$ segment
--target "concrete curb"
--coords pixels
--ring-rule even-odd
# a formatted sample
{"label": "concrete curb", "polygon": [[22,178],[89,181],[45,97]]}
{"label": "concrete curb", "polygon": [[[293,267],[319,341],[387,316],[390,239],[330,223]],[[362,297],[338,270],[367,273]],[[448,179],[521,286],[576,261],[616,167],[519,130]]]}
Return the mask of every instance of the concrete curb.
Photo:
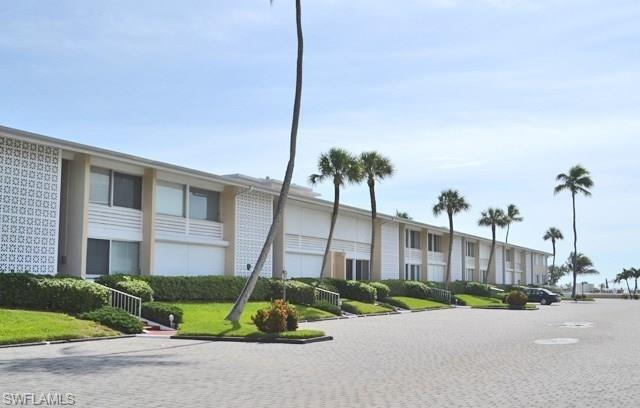
{"label": "concrete curb", "polygon": [[0,345],[0,349],[6,348],[23,347],[60,344],[67,343],[73,343],[93,341],[108,340],[126,338],[136,337],[135,333],[128,335],[124,335],[104,337],[85,338],[69,339],[63,340],[41,341],[39,342],[21,343]]}
{"label": "concrete curb", "polygon": [[193,340],[229,342],[259,343],[297,344],[308,344],[333,340],[333,336],[324,336],[306,339],[273,338],[261,338],[241,337],[219,336],[201,336],[178,335],[169,337],[172,339]]}

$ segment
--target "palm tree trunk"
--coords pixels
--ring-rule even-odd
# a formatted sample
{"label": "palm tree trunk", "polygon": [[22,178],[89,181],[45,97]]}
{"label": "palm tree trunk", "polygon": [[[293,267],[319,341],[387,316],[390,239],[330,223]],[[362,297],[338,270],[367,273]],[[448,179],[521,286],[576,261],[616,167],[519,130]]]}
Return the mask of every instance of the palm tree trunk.
{"label": "palm tree trunk", "polygon": [[574,243],[574,248],[572,265],[573,273],[573,282],[572,297],[575,298],[576,294],[577,270],[576,272],[577,246],[577,239],[576,218],[575,195],[576,194],[572,192],[573,219],[573,223]]}
{"label": "palm tree trunk", "polygon": [[510,224],[507,224],[507,230],[505,240],[505,244],[509,243],[508,242],[509,233],[510,229]]}
{"label": "palm tree trunk", "polygon": [[328,260],[335,226],[337,219],[339,207],[340,195],[340,186],[336,183],[334,183],[334,201],[331,222],[329,234],[324,254],[321,271],[321,278],[324,277],[325,270]]}
{"label": "palm tree trunk", "polygon": [[632,297],[629,283],[628,278],[626,279],[625,280],[628,290],[629,298],[632,299]]}
{"label": "palm tree trunk", "polygon": [[488,283],[488,278],[490,271],[495,249],[496,240],[495,233],[495,225],[492,225],[492,242],[489,260],[488,261],[487,271],[486,271],[484,279],[484,283]]}
{"label": "palm tree trunk", "polygon": [[376,231],[375,224],[377,216],[377,206],[375,194],[375,184],[374,180],[369,180],[368,183],[370,196],[371,206],[371,241],[370,250],[369,273],[369,279],[372,279],[372,274],[374,269],[375,253],[374,255],[376,240]]}
{"label": "palm tree trunk", "polygon": [[555,270],[556,254],[556,250],[555,241],[552,241],[553,252],[552,265],[552,270],[555,274]]}
{"label": "palm tree trunk", "polygon": [[445,285],[445,289],[448,289],[450,277],[451,263],[452,254],[453,238],[454,229],[453,222],[453,214],[449,213],[448,215],[449,221],[449,239],[448,256],[446,268]]}
{"label": "palm tree trunk", "polygon": [[267,235],[265,242],[251,274],[249,278],[246,282],[240,294],[226,318],[234,323],[238,323],[245,306],[249,299],[254,289],[275,238],[275,234],[281,224],[294,170],[301,102],[303,63],[303,36],[301,20],[301,0],[296,0],[296,22],[297,44],[296,80],[294,102],[290,135],[290,155],[272,223]]}

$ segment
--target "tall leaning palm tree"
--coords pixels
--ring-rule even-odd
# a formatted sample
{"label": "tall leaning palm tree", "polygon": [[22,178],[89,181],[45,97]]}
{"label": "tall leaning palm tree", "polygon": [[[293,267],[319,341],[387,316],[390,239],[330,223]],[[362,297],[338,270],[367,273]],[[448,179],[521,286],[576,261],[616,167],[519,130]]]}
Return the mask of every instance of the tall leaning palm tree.
{"label": "tall leaning palm tree", "polygon": [[[578,275],[599,274],[599,271],[593,267],[593,263],[589,257],[581,253],[574,254],[572,251],[567,261],[567,266],[572,265],[574,268],[574,285],[575,283],[575,276]],[[575,299],[575,293],[571,296]],[[575,291],[575,286],[573,290]]]}
{"label": "tall leaning palm tree", "polygon": [[334,188],[334,199],[332,215],[329,234],[322,263],[321,278],[325,272],[329,256],[334,231],[339,209],[340,191],[343,186],[348,183],[356,183],[362,181],[362,172],[359,161],[355,156],[343,149],[334,147],[329,150],[329,152],[321,154],[318,163],[318,173],[309,176],[309,181],[313,186],[327,179],[332,180]]}
{"label": "tall leaning palm tree", "polygon": [[394,171],[393,165],[389,159],[374,151],[361,153],[359,160],[362,171],[362,176],[367,179],[367,183],[369,190],[371,206],[371,229],[370,260],[369,264],[370,274],[374,269],[374,261],[375,259],[374,252],[376,241],[375,223],[377,216],[377,205],[375,193],[375,183],[393,175]]}
{"label": "tall leaning palm tree", "polygon": [[552,262],[552,271],[555,270],[556,254],[556,241],[564,239],[562,232],[558,228],[550,227],[545,233],[543,237],[545,241],[551,240],[552,246],[552,255],[553,253]]}
{"label": "tall leaning palm tree", "polygon": [[266,261],[274,240],[276,232],[282,223],[283,213],[288,195],[294,170],[301,103],[303,64],[303,35],[301,19],[301,0],[296,0],[296,24],[297,46],[296,77],[293,111],[290,133],[289,152],[289,158],[279,196],[273,219],[264,244],[249,278],[246,282],[240,294],[226,318],[234,323],[238,323],[245,306],[251,295],[254,289],[261,271]]}
{"label": "tall leaning palm tree", "polygon": [[623,272],[617,274],[614,280],[615,283],[621,283],[623,280],[627,282],[626,283],[629,295],[629,298],[632,299],[631,293],[632,294],[629,283],[629,279],[633,277],[633,273],[632,268],[630,269],[626,269],[626,268],[621,271]]}
{"label": "tall leaning palm tree", "polygon": [[[568,173],[557,174],[556,181],[561,182],[554,189],[554,195],[566,190],[570,192],[572,197],[573,220],[574,250],[572,253],[574,257],[578,254],[577,247],[576,209],[575,201],[576,195],[581,194],[587,197],[591,196],[591,192],[589,189],[593,187],[594,184],[587,169],[578,164],[570,168]],[[572,267],[573,279],[572,297],[575,297],[577,280],[577,267],[576,263],[577,259],[574,258]]]}
{"label": "tall leaning palm tree", "polygon": [[438,198],[438,201],[433,208],[434,217],[446,212],[449,220],[449,240],[448,255],[446,267],[445,282],[445,289],[448,289],[449,282],[450,278],[453,241],[454,228],[453,219],[454,215],[469,209],[470,205],[466,202],[464,197],[457,192],[459,191],[448,189],[450,190],[442,191]]}
{"label": "tall leaning palm tree", "polygon": [[506,225],[507,229],[506,233],[505,244],[507,244],[509,236],[510,229],[510,225],[515,222],[521,222],[525,219],[521,215],[519,210],[515,204],[509,204],[507,209],[506,216]]}
{"label": "tall leaning palm tree", "polygon": [[481,217],[478,221],[478,225],[491,227],[492,235],[492,241],[489,259],[488,262],[487,269],[483,277],[483,283],[487,283],[489,273],[494,255],[496,243],[496,227],[504,228],[507,224],[506,215],[503,210],[495,208],[489,208],[481,213]]}

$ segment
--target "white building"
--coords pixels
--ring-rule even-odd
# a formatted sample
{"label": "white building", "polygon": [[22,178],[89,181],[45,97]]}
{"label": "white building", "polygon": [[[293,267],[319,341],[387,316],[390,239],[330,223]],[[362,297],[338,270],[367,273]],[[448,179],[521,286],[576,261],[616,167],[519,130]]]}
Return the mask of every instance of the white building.
{"label": "white building", "polygon": [[[0,272],[60,273],[87,278],[116,273],[170,275],[247,275],[258,256],[271,222],[280,184],[272,179],[258,179],[238,174],[221,176],[0,126]],[[329,265],[323,275],[344,279],[371,280],[390,279],[443,281],[448,247],[448,230],[418,222],[380,214],[377,225],[378,243],[374,249],[374,270],[370,269],[370,210],[342,205],[337,223]],[[285,269],[290,277],[318,277],[329,230],[332,203],[321,199],[309,188],[292,185],[283,223],[262,273],[265,277],[278,277]],[[487,267],[491,241],[477,236],[456,232],[453,241],[451,280],[482,280],[484,275],[493,283],[542,283],[549,253],[498,242],[492,268]]]}

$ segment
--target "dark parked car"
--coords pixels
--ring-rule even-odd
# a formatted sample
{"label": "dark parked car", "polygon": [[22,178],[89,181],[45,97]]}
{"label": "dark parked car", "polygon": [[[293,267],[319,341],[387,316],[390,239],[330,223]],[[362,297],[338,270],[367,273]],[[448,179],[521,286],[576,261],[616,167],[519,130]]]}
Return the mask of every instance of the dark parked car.
{"label": "dark parked car", "polygon": [[531,302],[539,303],[542,305],[547,305],[562,301],[559,295],[548,290],[543,288],[523,288],[524,293],[526,293],[528,297],[528,301]]}

